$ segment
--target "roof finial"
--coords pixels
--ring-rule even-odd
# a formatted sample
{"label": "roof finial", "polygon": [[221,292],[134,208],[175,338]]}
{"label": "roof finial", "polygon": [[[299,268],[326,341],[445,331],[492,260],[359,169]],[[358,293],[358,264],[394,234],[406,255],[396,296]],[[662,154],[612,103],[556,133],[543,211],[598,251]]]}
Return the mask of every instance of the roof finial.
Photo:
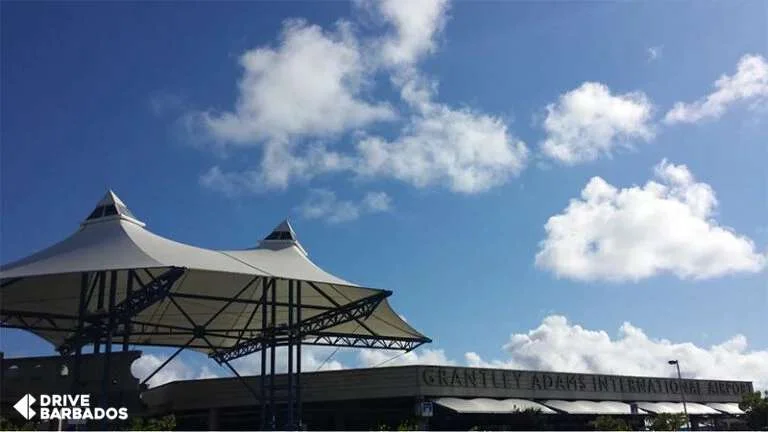
{"label": "roof finial", "polygon": [[287,217],[275,227],[269,235],[268,235],[260,242],[259,247],[274,249],[278,249],[291,246],[296,246],[306,255],[308,255],[298,241],[296,234]]}
{"label": "roof finial", "polygon": [[143,227],[145,224],[136,218],[127,207],[120,198],[116,195],[112,189],[108,188],[103,198],[98,202],[95,208],[82,224],[83,225],[98,221],[103,221],[117,219],[124,219],[137,224]]}

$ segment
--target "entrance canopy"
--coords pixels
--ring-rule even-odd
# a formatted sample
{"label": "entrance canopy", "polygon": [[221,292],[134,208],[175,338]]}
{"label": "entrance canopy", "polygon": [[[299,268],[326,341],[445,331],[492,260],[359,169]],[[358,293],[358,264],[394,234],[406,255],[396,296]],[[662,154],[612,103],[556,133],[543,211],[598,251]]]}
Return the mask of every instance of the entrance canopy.
{"label": "entrance canopy", "polygon": [[[275,330],[285,327],[296,303],[290,286],[301,292],[301,343],[311,344],[403,349],[410,350],[429,340],[399,317],[385,300],[392,292],[356,285],[326,272],[310,261],[289,223],[283,222],[253,249],[236,251],[216,251],[183,244],[152,233],[111,190],[96,206],[74,234],[46,249],[0,268],[1,295],[0,320],[3,326],[28,329],[65,351],[88,340],[98,342],[109,326],[114,343],[185,347],[204,351],[220,359],[231,359],[260,349],[267,328]],[[78,323],[78,316],[84,316],[84,323]]]}
{"label": "entrance canopy", "polygon": [[628,415],[632,414],[631,406],[627,403],[615,401],[597,401],[577,400],[573,401],[559,400],[546,400],[541,403],[569,414],[586,414],[609,415]]}
{"label": "entrance canopy", "polygon": [[707,406],[715,409],[724,413],[734,415],[741,415],[746,413],[739,408],[739,403],[708,403]]}
{"label": "entrance canopy", "polygon": [[699,415],[720,414],[720,412],[704,404],[689,402],[684,406],[684,404],[680,402],[637,402],[637,407],[652,414],[681,414],[685,412],[685,408],[687,408],[687,412],[692,415]]}
{"label": "entrance canopy", "polygon": [[502,399],[476,398],[467,399],[446,397],[433,400],[435,403],[458,413],[467,414],[510,414],[520,412],[529,409],[539,410],[542,414],[554,414],[557,412],[537,402],[524,399]]}

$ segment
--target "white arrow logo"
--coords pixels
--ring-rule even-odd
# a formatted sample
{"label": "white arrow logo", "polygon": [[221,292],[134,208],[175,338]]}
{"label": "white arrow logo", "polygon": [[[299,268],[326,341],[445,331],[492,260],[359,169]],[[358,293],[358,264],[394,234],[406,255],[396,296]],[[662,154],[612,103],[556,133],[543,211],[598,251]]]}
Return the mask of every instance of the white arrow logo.
{"label": "white arrow logo", "polygon": [[30,407],[37,401],[31,394],[27,394],[19,400],[13,407],[15,409],[26,419],[29,420],[33,418],[37,413]]}

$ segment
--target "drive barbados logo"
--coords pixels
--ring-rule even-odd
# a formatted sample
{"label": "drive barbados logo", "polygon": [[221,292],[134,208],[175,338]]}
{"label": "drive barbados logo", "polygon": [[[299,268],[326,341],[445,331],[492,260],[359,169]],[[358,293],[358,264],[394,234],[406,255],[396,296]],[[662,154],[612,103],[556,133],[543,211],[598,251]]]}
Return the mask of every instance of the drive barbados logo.
{"label": "drive barbados logo", "polygon": [[30,420],[37,414],[31,407],[37,400],[30,394],[26,394],[12,407],[22,415],[25,419]]}
{"label": "drive barbados logo", "polygon": [[30,394],[26,394],[13,406],[25,419],[30,420],[34,419],[38,413],[33,409],[33,405],[39,400],[39,420],[52,420],[56,419],[67,420],[126,420],[128,416],[127,407],[91,407],[90,394],[41,394],[38,399]]}

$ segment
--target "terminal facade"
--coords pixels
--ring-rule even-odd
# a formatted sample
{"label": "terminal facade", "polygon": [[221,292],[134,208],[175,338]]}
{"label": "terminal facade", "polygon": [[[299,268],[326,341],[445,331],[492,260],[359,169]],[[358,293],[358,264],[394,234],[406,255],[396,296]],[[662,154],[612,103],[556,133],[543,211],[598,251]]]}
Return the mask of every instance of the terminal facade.
{"label": "terminal facade", "polygon": [[[602,415],[619,416],[635,428],[642,429],[646,421],[661,413],[682,413],[683,397],[694,429],[726,429],[742,415],[738,407],[742,395],[753,391],[752,382],[568,373],[516,370],[417,365],[303,373],[301,384],[303,397],[303,426],[309,430],[354,430],[395,429],[406,424],[419,429],[442,430],[467,430],[474,427],[499,430],[532,429],[587,430],[591,428],[590,422]],[[261,415],[259,402],[237,378],[218,378],[170,382],[153,388],[139,388],[139,381],[130,374],[130,364],[141,354],[136,351],[113,353],[112,399],[130,407],[130,416],[157,417],[174,414],[179,430],[252,430],[258,428]],[[2,404],[4,413],[24,394],[31,391],[65,391],[71,383],[61,374],[66,358],[54,357],[3,360]],[[98,373],[86,378],[85,389],[100,392],[101,377]],[[97,370],[103,355],[85,355],[86,370]],[[259,376],[245,377],[248,387],[259,389]],[[278,394],[277,427],[285,416],[279,402],[284,395]],[[277,381],[286,379],[287,375],[277,375]]]}

